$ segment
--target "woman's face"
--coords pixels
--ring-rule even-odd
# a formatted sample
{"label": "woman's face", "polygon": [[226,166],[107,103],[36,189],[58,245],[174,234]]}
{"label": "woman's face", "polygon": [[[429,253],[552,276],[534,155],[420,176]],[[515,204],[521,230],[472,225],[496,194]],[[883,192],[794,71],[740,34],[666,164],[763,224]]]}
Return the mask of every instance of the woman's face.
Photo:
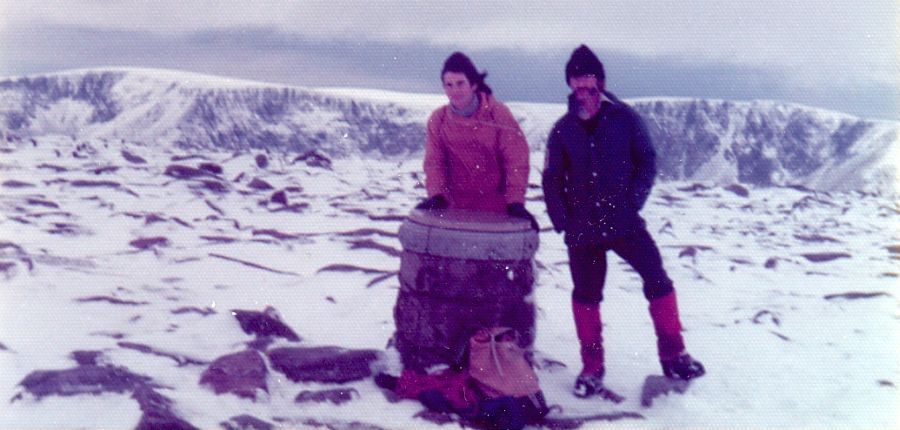
{"label": "woman's face", "polygon": [[476,93],[477,85],[470,83],[465,74],[456,72],[449,71],[443,74],[443,85],[445,93],[453,106],[458,109],[463,109],[468,107]]}

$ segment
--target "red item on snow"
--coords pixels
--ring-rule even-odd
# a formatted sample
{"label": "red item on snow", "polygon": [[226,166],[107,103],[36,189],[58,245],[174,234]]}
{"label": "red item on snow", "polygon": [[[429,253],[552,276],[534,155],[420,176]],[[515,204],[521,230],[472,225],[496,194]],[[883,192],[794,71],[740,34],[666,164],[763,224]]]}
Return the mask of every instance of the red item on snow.
{"label": "red item on snow", "polygon": [[433,374],[423,374],[405,368],[398,379],[395,392],[400,397],[411,399],[421,400],[430,393],[438,393],[449,402],[453,409],[458,411],[470,409],[474,409],[480,399],[470,384],[470,379],[467,371],[456,371],[449,369]]}

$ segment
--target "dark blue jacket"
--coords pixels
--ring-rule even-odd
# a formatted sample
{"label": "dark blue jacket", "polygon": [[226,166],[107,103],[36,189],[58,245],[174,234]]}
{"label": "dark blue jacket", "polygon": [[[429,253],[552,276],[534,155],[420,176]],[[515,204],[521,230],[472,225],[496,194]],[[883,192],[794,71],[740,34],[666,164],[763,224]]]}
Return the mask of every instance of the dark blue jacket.
{"label": "dark blue jacket", "polygon": [[569,98],[569,110],[554,126],[549,135],[542,184],[549,215],[556,231],[565,231],[565,243],[570,246],[595,244],[627,235],[646,225],[638,213],[648,198],[656,174],[655,154],[650,137],[642,120],[636,112],[609,93],[604,93],[612,102],[605,101],[601,103],[599,123],[594,133],[589,136],[577,115],[578,106],[572,94]]}

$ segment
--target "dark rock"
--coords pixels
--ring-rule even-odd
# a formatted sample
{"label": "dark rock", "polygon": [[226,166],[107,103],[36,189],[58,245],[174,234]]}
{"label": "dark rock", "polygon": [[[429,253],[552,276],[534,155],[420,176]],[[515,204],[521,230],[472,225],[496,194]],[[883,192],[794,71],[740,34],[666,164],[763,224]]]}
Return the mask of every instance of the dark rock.
{"label": "dark rock", "polygon": [[83,234],[87,234],[90,232],[77,224],[67,223],[50,223],[54,227],[44,231],[53,234],[58,234],[68,236],[77,236]]}
{"label": "dark rock", "polygon": [[363,228],[354,230],[337,233],[338,236],[349,236],[353,237],[360,236],[370,236],[375,235],[383,237],[394,238],[398,238],[398,233],[385,230],[370,228]]}
{"label": "dark rock", "polygon": [[135,306],[146,305],[150,303],[143,301],[137,301],[125,300],[114,297],[108,296],[89,296],[75,299],[75,301],[80,303],[97,302],[106,302],[111,304],[120,305]]}
{"label": "dark rock", "polygon": [[214,236],[200,235],[199,238],[209,241],[219,243],[231,243],[237,241],[238,239],[230,237],[222,236]]}
{"label": "dark rock", "polygon": [[248,348],[263,352],[275,341],[275,337],[259,337],[261,338],[256,338],[246,343]]}
{"label": "dark rock", "polygon": [[794,234],[793,237],[799,240],[806,242],[811,242],[820,243],[824,242],[837,243],[841,243],[841,241],[837,239],[830,237],[817,234],[805,235]]}
{"label": "dark rock", "polygon": [[27,198],[26,203],[30,205],[41,206],[50,208],[54,208],[58,209],[60,206],[56,203],[51,201],[43,200],[35,198]]}
{"label": "dark rock", "polygon": [[811,193],[815,191],[803,185],[799,184],[789,184],[784,186],[787,188],[792,189],[802,192],[809,193]]}
{"label": "dark rock", "polygon": [[293,164],[299,161],[305,162],[309,166],[314,167],[318,167],[330,170],[332,169],[332,163],[330,159],[323,155],[313,150],[305,153],[295,158],[292,162]]}
{"label": "dark rock", "polygon": [[757,312],[751,320],[753,324],[762,324],[765,319],[771,322],[776,326],[780,326],[780,319],[778,314],[774,312],[767,310],[762,310]]}
{"label": "dark rock", "polygon": [[332,383],[344,383],[370,377],[372,373],[370,367],[370,363],[378,359],[378,352],[374,350],[348,350],[337,347],[321,347],[301,348],[297,347],[273,349],[268,352],[268,356],[274,369],[284,374],[293,381]]}
{"label": "dark rock", "polygon": [[386,215],[368,214],[368,218],[373,221],[404,222],[408,217],[404,215],[394,215],[388,214]]}
{"label": "dark rock", "polygon": [[166,247],[170,245],[170,243],[168,239],[164,237],[150,237],[146,238],[140,238],[129,242],[129,245],[136,248],[144,250],[155,247]]}
{"label": "dark rock", "polygon": [[68,168],[61,166],[51,164],[43,163],[35,167],[42,169],[47,169],[55,171],[57,173],[65,172],[69,170]]}
{"label": "dark rock", "polygon": [[36,186],[30,183],[14,180],[7,180],[2,183],[2,186],[10,188],[17,188],[34,187]]}
{"label": "dark rock", "polygon": [[350,249],[371,249],[383,252],[389,256],[396,258],[399,258],[401,255],[401,251],[388,245],[384,245],[368,238],[363,240],[353,240],[348,243],[352,244]]}
{"label": "dark rock", "polygon": [[204,200],[208,207],[209,207],[220,215],[224,216],[225,212],[219,207],[210,201],[209,200]]}
{"label": "dark rock", "polygon": [[837,206],[833,202],[826,200],[822,198],[810,196],[805,196],[802,198],[792,203],[791,210],[804,210],[812,208],[816,206],[824,206],[833,207]]}
{"label": "dark rock", "polygon": [[91,172],[97,175],[99,175],[105,173],[113,173],[120,169],[120,167],[116,166],[104,166],[106,167],[102,167],[92,170]]}
{"label": "dark rock", "polygon": [[778,258],[774,257],[767,259],[765,263],[764,262],[764,267],[768,269],[772,269],[776,268],[778,262]]}
{"label": "dark rock", "polygon": [[251,232],[253,236],[266,235],[281,240],[293,239],[297,239],[301,237],[300,235],[285,233],[272,229],[255,229]]}
{"label": "dark rock", "polygon": [[145,218],[145,225],[149,225],[158,222],[165,222],[166,220],[165,218],[157,214],[147,214]]}
{"label": "dark rock", "polygon": [[80,366],[88,366],[92,365],[95,366],[99,365],[98,359],[103,356],[101,351],[74,351],[69,354]]}
{"label": "dark rock", "polygon": [[200,170],[211,173],[215,175],[219,175],[223,173],[223,169],[219,164],[212,163],[206,162],[208,163],[200,163],[198,167]]}
{"label": "dark rock", "polygon": [[121,393],[132,391],[141,386],[153,386],[152,380],[145,376],[135,374],[123,367],[88,365],[83,365],[72,369],[64,370],[36,371],[29,374],[20,384],[27,391],[39,399],[49,395],[68,396],[86,394],[99,394],[107,392]]}
{"label": "dark rock", "polygon": [[304,426],[300,428],[323,428],[330,430],[387,430],[379,426],[373,424],[357,421],[345,421],[330,419],[324,422],[314,418],[305,418],[300,423]]}
{"label": "dark rock", "polygon": [[118,182],[110,181],[104,181],[82,180],[74,180],[69,183],[75,187],[102,187],[117,188],[121,186]]}
{"label": "dark rock", "polygon": [[145,164],[148,162],[143,158],[126,150],[121,150],[121,154],[126,161],[133,164]]}
{"label": "dark rock", "polygon": [[284,205],[288,205],[288,201],[286,193],[283,189],[272,194],[271,199],[270,197],[271,202],[275,203],[279,203]]}
{"label": "dark rock", "polygon": [[847,292],[843,293],[824,295],[825,300],[835,300],[839,299],[848,300],[853,300],[874,298],[881,297],[890,297],[891,295],[885,292]]}
{"label": "dark rock", "polygon": [[255,160],[256,164],[259,168],[261,168],[265,169],[269,164],[268,158],[263,154],[259,154],[255,156]]}
{"label": "dark rock", "polygon": [[805,258],[811,262],[816,263],[833,261],[834,260],[844,258],[849,258],[853,257],[849,254],[841,252],[835,252],[831,253],[825,252],[827,253],[814,253],[800,254]]}
{"label": "dark rock", "polygon": [[680,191],[689,192],[706,191],[711,189],[712,188],[708,186],[700,183],[693,183],[692,185],[685,187],[680,187],[676,189]]}
{"label": "dark rock", "polygon": [[245,333],[262,337],[273,336],[280,337],[297,342],[301,340],[300,338],[292,329],[282,322],[274,308],[268,306],[263,312],[246,310],[232,310],[232,313],[239,322],[242,329]]}
{"label": "dark rock", "polygon": [[171,400],[153,390],[148,387],[140,386],[133,393],[132,397],[137,400],[143,413],[142,417],[135,430],[199,430],[198,428],[180,418],[171,411]]}
{"label": "dark rock", "polygon": [[218,193],[224,193],[228,192],[228,187],[225,183],[218,181],[208,180],[201,181],[203,188]]}
{"label": "dark rock", "polygon": [[0,273],[2,273],[6,276],[9,277],[13,275],[14,275],[15,271],[16,263],[12,262],[8,262],[2,261],[4,262],[0,262]]}
{"label": "dark rock", "polygon": [[288,204],[278,207],[275,209],[270,209],[269,211],[274,213],[277,212],[288,212],[301,213],[308,209],[310,205],[304,201],[300,203]]}
{"label": "dark rock", "polygon": [[275,188],[272,185],[265,181],[258,178],[254,178],[246,185],[250,188],[258,190],[271,190]]}
{"label": "dark rock", "polygon": [[199,169],[187,166],[181,165],[177,165],[173,164],[168,166],[163,174],[178,179],[193,179],[193,178],[209,176],[207,172]]}
{"label": "dark rock", "polygon": [[679,258],[686,257],[690,257],[695,258],[697,254],[698,250],[698,249],[692,246],[687,246],[679,252],[678,257]]}
{"label": "dark rock", "polygon": [[316,273],[327,272],[340,272],[344,273],[353,272],[361,272],[365,274],[389,274],[394,272],[384,271],[384,270],[368,268],[349,264],[332,264],[318,269]]}
{"label": "dark rock", "polygon": [[738,184],[732,184],[724,187],[725,190],[730,191],[737,195],[741,197],[749,197],[749,191],[745,187]]}
{"label": "dark rock", "polygon": [[199,159],[204,160],[208,158],[204,156],[197,154],[188,154],[190,155],[185,155],[175,156],[171,157],[171,161],[183,161],[195,159]]}
{"label": "dark rock", "polygon": [[295,399],[295,403],[315,402],[318,403],[329,402],[338,405],[348,402],[360,397],[359,392],[355,389],[347,387],[328,390],[314,391],[305,390],[300,392]]}
{"label": "dark rock", "polygon": [[179,367],[191,364],[194,365],[205,365],[209,363],[202,360],[189,357],[182,354],[163,351],[158,350],[148,345],[131,342],[118,342],[117,345],[122,348],[135,350],[144,353],[169,358],[175,361]]}
{"label": "dark rock", "polygon": [[233,417],[228,420],[219,424],[226,430],[274,430],[275,426],[272,424],[252,416],[248,415],[241,415]]}
{"label": "dark rock", "polygon": [[190,313],[196,313],[202,316],[207,316],[211,315],[216,314],[215,310],[209,307],[201,308],[190,306],[186,307],[182,307],[169,311],[173,314],[178,315]]}
{"label": "dark rock", "polygon": [[260,353],[254,350],[247,350],[242,352],[228,355],[216,359],[203,373],[200,380],[200,384],[210,386],[216,394],[232,393],[240,397],[255,399],[258,388],[268,393],[266,382],[267,369],[264,361]]}

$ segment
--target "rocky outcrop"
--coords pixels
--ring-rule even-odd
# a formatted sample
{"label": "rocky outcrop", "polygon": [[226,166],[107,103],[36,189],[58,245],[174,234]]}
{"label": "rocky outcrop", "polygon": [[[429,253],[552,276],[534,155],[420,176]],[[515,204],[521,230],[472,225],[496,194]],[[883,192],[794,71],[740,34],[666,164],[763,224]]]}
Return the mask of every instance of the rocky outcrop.
{"label": "rocky outcrop", "polygon": [[264,311],[236,310],[232,310],[232,314],[239,322],[242,330],[246,333],[260,337],[280,337],[290,341],[299,342],[301,339],[296,333],[281,320],[276,310],[271,307],[267,307]]}
{"label": "rocky outcrop", "polygon": [[293,347],[279,348],[268,351],[268,356],[273,368],[284,374],[291,380],[297,382],[342,383],[359,380],[370,377],[372,373],[370,365],[379,358],[379,352],[374,350],[349,350],[333,346],[306,347]]}
{"label": "rocky outcrop", "polygon": [[[57,396],[96,395],[106,393],[131,393],[131,397],[136,400],[142,412],[142,416],[135,430],[169,429],[176,430],[197,430],[197,428],[181,418],[174,412],[172,400],[160,394],[155,390],[163,387],[147,376],[136,374],[124,367],[100,364],[102,353],[95,351],[75,351],[70,355],[79,365],[73,369],[37,371],[28,374],[20,384],[25,391],[39,400],[44,397]],[[24,399],[24,392],[12,398],[12,402]]]}
{"label": "rocky outcrop", "polygon": [[241,352],[224,356],[217,359],[203,372],[199,384],[211,387],[216,394],[231,393],[243,398],[256,399],[257,390],[268,392],[266,381],[267,370],[265,362],[259,352],[251,349]]}

